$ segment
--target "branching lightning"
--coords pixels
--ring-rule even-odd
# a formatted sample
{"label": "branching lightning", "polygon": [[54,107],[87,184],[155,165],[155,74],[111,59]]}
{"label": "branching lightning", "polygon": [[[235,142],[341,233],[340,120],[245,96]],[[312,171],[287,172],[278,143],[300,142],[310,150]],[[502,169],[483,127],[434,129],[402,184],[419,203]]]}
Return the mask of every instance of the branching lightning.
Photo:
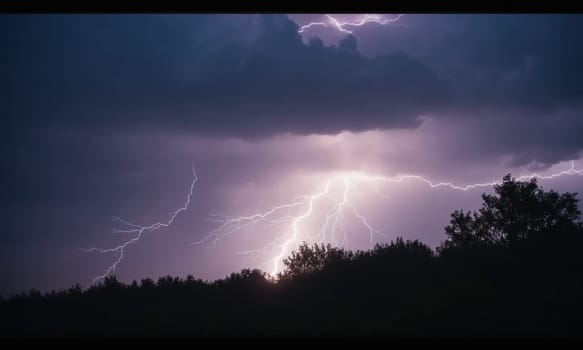
{"label": "branching lightning", "polygon": [[102,254],[113,253],[117,253],[117,258],[107,269],[104,274],[98,276],[93,279],[93,283],[103,279],[113,273],[124,258],[124,254],[126,249],[140,240],[145,232],[158,230],[162,228],[166,228],[171,225],[179,214],[188,209],[195,185],[198,180],[194,165],[192,166],[193,178],[186,200],[183,206],[170,213],[170,217],[168,221],[155,223],[148,226],[144,226],[131,223],[118,217],[114,218],[114,221],[121,223],[125,228],[121,229],[115,228],[113,233],[134,234],[134,237],[126,241],[115,247],[106,249],[93,247],[88,249],[82,249],[86,252],[97,252]]}
{"label": "branching lightning", "polygon": [[[387,237],[386,233],[374,227],[358,209],[356,203],[351,197],[352,190],[362,183],[400,184],[409,181],[414,181],[427,185],[430,189],[443,188],[458,191],[469,191],[477,188],[490,187],[500,183],[496,181],[463,185],[457,185],[451,182],[434,182],[420,175],[408,174],[391,177],[354,172],[327,177],[320,191],[314,193],[295,197],[290,202],[277,205],[266,211],[244,216],[230,216],[222,214],[211,214],[209,220],[220,225],[200,240],[191,244],[206,244],[211,248],[216,246],[220,240],[259,224],[275,227],[283,225],[288,227],[262,248],[238,252],[248,258],[270,257],[259,265],[268,269],[273,277],[282,270],[282,261],[301,240],[309,240],[318,243],[330,242],[336,246],[348,244],[348,233],[345,228],[346,218],[351,218],[367,232],[369,245],[373,245],[375,237]],[[84,249],[85,252],[95,252],[103,254],[116,253],[117,257],[104,273],[92,279],[94,283],[114,273],[125,256],[126,249],[140,240],[146,232],[154,231],[171,226],[178,215],[188,209],[198,177],[193,164],[193,178],[184,205],[171,213],[168,221],[155,223],[148,226],[138,225],[119,218],[113,219],[124,227],[114,229],[114,233],[129,234],[134,236],[113,248],[94,248]],[[531,174],[519,176],[515,180],[522,181],[534,178],[551,180],[562,176],[573,175],[583,176],[583,169],[576,169],[573,161],[570,168],[550,175]],[[383,199],[388,197],[376,191]],[[305,226],[312,227],[308,230]]]}
{"label": "branching lightning", "polygon": [[364,25],[368,23],[376,23],[382,25],[388,25],[396,23],[404,14],[399,14],[394,17],[386,17],[382,15],[374,14],[366,14],[362,16],[359,20],[353,21],[342,21],[335,17],[329,14],[326,15],[328,22],[312,22],[308,24],[301,26],[298,31],[299,33],[303,33],[305,30],[315,26],[321,26],[326,27],[330,26],[336,29],[341,32],[348,34],[352,34],[352,32],[345,27],[359,27]]}
{"label": "branching lightning", "polygon": [[[351,189],[363,182],[375,182],[400,184],[406,181],[416,181],[426,185],[433,189],[442,187],[447,189],[466,192],[473,189],[493,186],[501,182],[496,181],[463,185],[457,185],[451,182],[434,182],[419,175],[400,175],[393,177],[355,173],[342,175],[329,177],[320,191],[314,194],[298,196],[288,203],[278,205],[265,212],[260,212],[247,216],[240,216],[236,217],[219,214],[211,215],[211,221],[219,223],[219,226],[202,239],[192,243],[197,244],[207,243],[211,246],[215,246],[221,239],[254,225],[265,224],[272,226],[280,224],[287,224],[288,228],[284,230],[283,236],[288,238],[278,237],[262,249],[244,251],[239,253],[246,255],[251,255],[255,257],[269,255],[274,250],[278,253],[260,265],[269,266],[270,274],[274,276],[281,271],[281,262],[300,240],[308,238],[317,243],[332,242],[335,246],[347,244],[347,232],[344,227],[346,217],[350,215],[360,223],[369,236],[369,243],[372,247],[376,235],[386,237],[386,234],[377,229],[360,213],[355,204],[350,198]],[[571,168],[550,175],[530,174],[517,177],[516,180],[523,181],[535,178],[548,180],[567,175],[583,175],[583,169],[575,169],[575,163],[571,162]],[[311,229],[315,232],[311,234],[301,225],[310,219],[319,219],[318,229]],[[326,200],[331,201],[330,209],[320,218],[315,217],[316,206],[326,206]],[[338,187],[340,195],[336,195]]]}

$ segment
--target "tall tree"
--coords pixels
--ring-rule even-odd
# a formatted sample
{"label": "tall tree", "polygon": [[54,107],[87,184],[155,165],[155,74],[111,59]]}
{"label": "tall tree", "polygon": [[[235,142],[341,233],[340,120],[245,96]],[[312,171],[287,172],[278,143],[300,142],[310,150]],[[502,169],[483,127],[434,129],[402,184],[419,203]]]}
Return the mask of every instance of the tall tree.
{"label": "tall tree", "polygon": [[582,225],[580,219],[580,212],[577,206],[579,200],[576,197],[577,193],[558,193],[554,191],[544,191],[538,184],[536,179],[526,182],[517,181],[508,174],[503,179],[502,183],[494,186],[495,194],[483,194],[483,207],[477,211],[465,212],[459,209],[452,213],[450,223],[445,229],[448,239],[441,247],[464,246],[482,244],[509,245],[517,241],[533,237],[555,237],[573,234],[581,234]]}

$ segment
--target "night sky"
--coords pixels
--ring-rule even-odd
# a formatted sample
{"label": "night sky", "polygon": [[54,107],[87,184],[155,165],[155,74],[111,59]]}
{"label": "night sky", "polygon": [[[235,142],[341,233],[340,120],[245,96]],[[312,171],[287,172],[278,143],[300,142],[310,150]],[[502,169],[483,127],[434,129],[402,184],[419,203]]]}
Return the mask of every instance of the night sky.
{"label": "night sky", "polygon": [[[436,182],[447,181],[462,185],[502,180],[503,175],[553,174],[572,166],[583,169],[583,15],[404,15],[396,21],[338,28],[325,15],[138,15],[71,14],[65,15],[0,15],[0,93],[0,163],[0,293],[5,294],[36,288],[43,290],[65,288],[77,282],[84,286],[106,271],[119,255],[83,251],[90,247],[113,248],[136,235],[111,231],[120,227],[115,216],[143,226],[168,221],[172,213],[184,204],[193,178],[193,162],[198,177],[188,208],[178,215],[170,227],[144,233],[140,240],[128,247],[114,274],[123,281],[169,275],[216,279],[249,266],[269,271],[279,253],[285,256],[302,241],[317,242],[325,217],[343,197],[345,182],[333,182],[326,196],[298,226],[299,236],[282,251],[281,243],[291,238],[293,219],[255,223],[204,244],[195,244],[221,225],[216,218],[254,215],[323,190],[327,180],[354,173],[389,177],[412,173]],[[477,209],[488,186],[463,192],[444,188],[434,189],[413,179],[396,185],[374,182],[350,183],[350,204],[384,235],[375,235],[374,242],[387,242],[398,236],[419,239],[435,248],[445,238],[444,229],[454,208]],[[324,236],[323,241],[355,250],[370,248],[369,232],[349,210],[334,235]],[[540,182],[544,188],[583,193],[583,176],[564,176]],[[357,23],[364,15],[336,15],[336,21]],[[309,208],[300,205],[288,214],[297,218]],[[327,23],[311,27],[297,32],[311,22]]]}

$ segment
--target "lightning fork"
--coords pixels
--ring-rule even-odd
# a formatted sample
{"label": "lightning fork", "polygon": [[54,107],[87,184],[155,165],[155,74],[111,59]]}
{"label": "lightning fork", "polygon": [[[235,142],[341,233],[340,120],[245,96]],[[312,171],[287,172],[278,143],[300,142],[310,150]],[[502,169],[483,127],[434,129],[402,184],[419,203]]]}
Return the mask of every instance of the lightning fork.
{"label": "lightning fork", "polygon": [[86,252],[95,252],[103,254],[110,253],[117,253],[118,255],[116,260],[106,269],[105,273],[94,278],[92,283],[94,283],[105,278],[114,272],[124,258],[125,250],[130,246],[138,242],[142,237],[145,232],[158,230],[161,228],[167,228],[172,225],[177,216],[181,213],[187,210],[194,190],[194,187],[198,180],[198,177],[193,163],[192,167],[193,179],[185,202],[183,206],[170,213],[170,217],[168,221],[155,223],[148,226],[137,225],[117,217],[113,219],[125,225],[126,229],[114,229],[114,233],[135,234],[134,237],[113,248],[98,248],[94,247],[82,250]]}

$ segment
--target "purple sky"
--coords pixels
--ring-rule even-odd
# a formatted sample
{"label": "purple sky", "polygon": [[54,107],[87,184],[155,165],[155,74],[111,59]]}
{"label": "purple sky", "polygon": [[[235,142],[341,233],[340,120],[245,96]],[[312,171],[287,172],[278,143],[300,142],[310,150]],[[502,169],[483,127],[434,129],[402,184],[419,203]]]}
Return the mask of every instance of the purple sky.
{"label": "purple sky", "polygon": [[[184,203],[192,180],[191,165],[195,162],[198,178],[188,209],[181,213],[169,228],[145,232],[137,243],[128,247],[115,275],[125,281],[169,274],[214,279],[245,267],[259,267],[270,273],[278,256],[285,255],[302,241],[319,241],[322,228],[336,226],[336,234],[324,233],[324,241],[359,250],[369,248],[369,231],[350,207],[385,235],[375,235],[374,242],[388,241],[398,236],[418,238],[435,248],[445,237],[443,229],[453,209],[478,209],[485,187],[464,192],[444,188],[432,189],[418,180],[394,184],[345,177],[357,173],[366,177],[417,174],[435,182],[449,181],[462,185],[500,180],[505,174],[556,173],[569,168],[573,159],[578,170],[582,167],[583,54],[581,15],[405,15],[391,25],[372,23],[350,28],[352,35],[341,32],[322,15],[3,15],[0,19],[0,35],[9,54],[0,59],[3,118],[1,157],[2,165],[0,255],[0,293],[67,287],[77,282],[85,286],[117,260],[117,254],[86,253],[80,249],[92,247],[111,248],[135,236],[130,233],[111,233],[117,216],[142,226],[169,220],[170,214]],[[311,204],[298,205],[278,222],[257,222],[222,238],[213,245],[192,245],[221,225],[208,215],[250,216],[293,201],[296,196],[318,194],[332,177],[330,190]],[[540,181],[544,188],[581,193],[583,176],[568,176]],[[345,217],[332,210],[344,200],[345,179],[350,179],[349,201],[340,206]],[[299,35],[298,28],[310,22],[326,22],[328,26],[313,27]],[[341,21],[358,22],[363,15],[333,17]]]}

